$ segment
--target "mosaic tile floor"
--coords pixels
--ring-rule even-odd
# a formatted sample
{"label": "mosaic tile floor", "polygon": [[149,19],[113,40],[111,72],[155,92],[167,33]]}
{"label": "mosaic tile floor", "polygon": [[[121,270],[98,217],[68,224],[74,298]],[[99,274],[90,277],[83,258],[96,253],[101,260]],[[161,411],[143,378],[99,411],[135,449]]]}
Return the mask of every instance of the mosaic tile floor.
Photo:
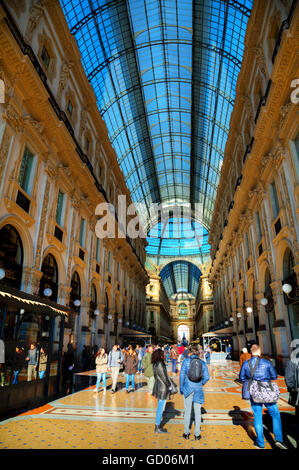
{"label": "mosaic tile floor", "polygon": [[[123,375],[118,376],[121,388],[115,395],[109,391],[111,382],[108,378],[108,391],[95,394],[93,386],[59,399],[41,407],[0,423],[0,449],[128,449],[132,448],[145,449],[253,449],[254,431],[250,404],[241,398],[241,385],[236,381],[239,371],[239,364],[230,361],[224,364],[213,364],[209,366],[211,379],[204,387],[205,397],[202,414],[202,440],[195,441],[191,430],[190,440],[183,440],[183,397],[177,393],[167,404],[163,418],[163,422],[169,433],[158,435],[154,433],[154,424],[157,402],[149,393],[143,375],[136,375],[136,392],[127,394],[125,392]],[[277,382],[282,393],[278,404],[281,412],[288,418],[294,413],[294,409],[288,405],[284,379],[280,376]],[[265,429],[266,448],[270,450],[273,446],[273,435]],[[178,375],[174,378],[178,382]]]}

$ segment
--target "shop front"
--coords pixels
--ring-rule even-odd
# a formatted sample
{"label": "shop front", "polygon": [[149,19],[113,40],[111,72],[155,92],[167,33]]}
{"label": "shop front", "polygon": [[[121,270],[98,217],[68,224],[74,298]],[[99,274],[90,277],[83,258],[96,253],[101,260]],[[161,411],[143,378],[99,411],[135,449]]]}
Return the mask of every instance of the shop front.
{"label": "shop front", "polygon": [[57,395],[60,391],[61,363],[64,329],[64,323],[69,313],[69,309],[54,302],[34,295],[28,294],[6,284],[0,283],[0,338],[4,348],[4,352],[0,365],[0,413],[5,413],[11,410],[24,408],[42,401],[48,397]]}

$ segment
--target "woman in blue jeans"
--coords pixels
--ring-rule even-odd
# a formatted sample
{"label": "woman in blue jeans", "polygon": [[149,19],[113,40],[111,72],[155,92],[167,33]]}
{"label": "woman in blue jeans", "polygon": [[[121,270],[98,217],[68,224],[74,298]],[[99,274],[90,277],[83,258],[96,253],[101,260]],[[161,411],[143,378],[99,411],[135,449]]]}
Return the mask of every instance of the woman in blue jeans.
{"label": "woman in blue jeans", "polygon": [[96,369],[97,375],[97,379],[95,393],[98,393],[101,381],[102,379],[103,383],[103,391],[106,392],[106,380],[108,365],[108,356],[106,352],[105,348],[100,348],[96,354],[95,357]]}
{"label": "woman in blue jeans", "polygon": [[[288,449],[283,442],[283,437],[280,413],[278,408],[277,403],[255,403],[251,397],[250,401],[254,419],[254,426],[257,438],[254,444],[255,448],[263,449],[265,448],[265,444],[263,432],[263,405],[265,405],[272,419],[273,425],[273,431],[275,438],[275,446],[281,449]],[[251,374],[248,362],[250,361],[251,368],[253,369],[258,359],[260,359],[253,377],[253,379],[260,382],[269,382],[277,379],[277,372],[270,361],[260,357],[261,355],[261,348],[257,345],[252,345],[251,350],[252,358],[245,361],[242,366],[239,376],[240,381],[243,383],[251,379]]]}
{"label": "woman in blue jeans", "polygon": [[155,381],[152,395],[158,399],[158,403],[156,415],[155,430],[156,433],[165,433],[168,431],[161,426],[162,417],[166,405],[166,401],[169,399],[172,389],[172,385],[169,377],[168,376],[166,366],[164,361],[165,359],[164,351],[161,349],[156,349],[152,354],[151,361],[153,365],[154,375]]}

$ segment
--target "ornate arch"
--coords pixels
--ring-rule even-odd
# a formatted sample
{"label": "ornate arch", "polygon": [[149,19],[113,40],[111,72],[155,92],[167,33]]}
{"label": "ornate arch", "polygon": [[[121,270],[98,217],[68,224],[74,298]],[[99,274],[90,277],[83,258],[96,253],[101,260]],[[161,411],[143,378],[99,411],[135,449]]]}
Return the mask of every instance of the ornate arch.
{"label": "ornate arch", "polygon": [[284,276],[283,273],[284,256],[287,249],[289,249],[295,257],[295,251],[291,241],[287,238],[283,238],[277,246],[275,250],[276,268],[276,275],[277,279],[282,280]]}
{"label": "ornate arch", "polygon": [[31,268],[34,264],[34,255],[33,242],[29,231],[23,222],[18,216],[9,215],[4,217],[0,221],[0,229],[2,229],[5,225],[9,225],[13,226],[18,233],[21,239],[23,247],[23,267],[29,267]]}

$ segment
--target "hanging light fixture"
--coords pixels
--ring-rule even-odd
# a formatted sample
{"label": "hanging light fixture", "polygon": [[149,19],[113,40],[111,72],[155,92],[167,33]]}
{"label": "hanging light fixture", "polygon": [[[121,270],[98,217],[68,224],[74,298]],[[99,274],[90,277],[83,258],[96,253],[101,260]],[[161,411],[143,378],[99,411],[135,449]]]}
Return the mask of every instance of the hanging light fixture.
{"label": "hanging light fixture", "polygon": [[231,315],[230,320],[232,323],[234,319]]}
{"label": "hanging light fixture", "polygon": [[249,313],[252,313],[253,309],[251,307],[247,307],[246,311]]}
{"label": "hanging light fixture", "polygon": [[291,285],[286,283],[287,284],[283,284],[282,289],[284,293],[288,295],[292,290],[292,286]]}
{"label": "hanging light fixture", "polygon": [[79,307],[81,304],[80,300],[78,299],[77,298],[74,302],[74,306],[77,307]]}
{"label": "hanging light fixture", "polygon": [[111,314],[109,314],[108,317],[109,321],[110,320],[113,318]]}
{"label": "hanging light fixture", "polygon": [[43,292],[43,293],[46,297],[50,297],[52,294],[52,290],[49,288],[45,288]]}
{"label": "hanging light fixture", "polygon": [[242,316],[242,315],[239,311],[237,314],[238,319],[239,318],[243,317]]}
{"label": "hanging light fixture", "polygon": [[101,313],[100,312],[97,308],[94,312],[94,315],[97,316]]}
{"label": "hanging light fixture", "polygon": [[265,306],[269,303],[268,302],[267,298],[263,297],[265,298],[262,298],[260,302],[261,304],[261,305]]}
{"label": "hanging light fixture", "polygon": [[4,279],[5,277],[5,273],[4,269],[0,268],[0,280]]}

